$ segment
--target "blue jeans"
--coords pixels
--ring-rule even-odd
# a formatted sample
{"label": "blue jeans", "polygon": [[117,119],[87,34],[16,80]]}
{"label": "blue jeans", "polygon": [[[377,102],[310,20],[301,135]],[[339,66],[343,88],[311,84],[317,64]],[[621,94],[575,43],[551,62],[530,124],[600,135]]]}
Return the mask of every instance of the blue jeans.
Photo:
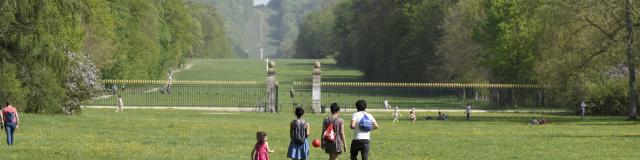
{"label": "blue jeans", "polygon": [[8,123],[6,124],[5,125],[5,129],[7,137],[7,143],[8,145],[12,145],[13,144],[14,136],[14,132],[16,128],[16,124],[15,123],[11,124],[13,123]]}

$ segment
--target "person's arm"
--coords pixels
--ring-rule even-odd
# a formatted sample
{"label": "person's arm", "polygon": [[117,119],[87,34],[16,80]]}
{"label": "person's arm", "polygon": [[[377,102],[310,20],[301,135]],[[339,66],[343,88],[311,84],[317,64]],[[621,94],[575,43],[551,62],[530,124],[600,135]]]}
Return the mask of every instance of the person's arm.
{"label": "person's arm", "polygon": [[377,123],[377,122],[373,116],[370,116],[373,122],[373,130],[379,129],[377,128],[379,127]]}
{"label": "person's arm", "polygon": [[327,126],[327,122],[326,121],[328,120],[324,120],[323,122],[322,131],[320,134],[321,134],[320,141],[321,139],[321,149],[325,150],[324,149],[324,144],[326,143],[324,139],[324,134],[326,130]]}
{"label": "person's arm", "polygon": [[355,129],[356,125],[357,118],[356,114],[353,114],[350,126],[351,129]]}
{"label": "person's arm", "polygon": [[342,151],[344,151],[348,150],[346,146],[347,146],[346,144],[344,130],[344,123],[341,123],[340,126],[340,134],[339,132],[342,141],[343,143],[344,150]]}
{"label": "person's arm", "polygon": [[256,151],[257,147],[256,149],[257,146],[255,144],[251,153],[251,160],[253,160],[255,157]]}
{"label": "person's arm", "polygon": [[16,115],[16,128],[18,128],[20,120],[19,115],[17,111],[17,109],[15,113]]}
{"label": "person's arm", "polygon": [[306,133],[307,138],[310,134],[310,126],[308,122],[305,123]]}
{"label": "person's arm", "polygon": [[289,131],[290,135],[290,138],[293,139],[293,126],[294,128],[293,124],[294,125],[293,121],[290,125],[290,133]]}
{"label": "person's arm", "polygon": [[270,154],[271,153],[275,152],[269,148],[268,142],[265,142],[266,148],[267,146],[267,150]]}

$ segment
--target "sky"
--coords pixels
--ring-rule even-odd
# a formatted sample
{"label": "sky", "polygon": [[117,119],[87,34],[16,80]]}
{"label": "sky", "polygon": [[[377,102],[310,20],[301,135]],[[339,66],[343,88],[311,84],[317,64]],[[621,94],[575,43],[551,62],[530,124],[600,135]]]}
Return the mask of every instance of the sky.
{"label": "sky", "polygon": [[266,4],[271,0],[254,0],[254,6],[262,4]]}

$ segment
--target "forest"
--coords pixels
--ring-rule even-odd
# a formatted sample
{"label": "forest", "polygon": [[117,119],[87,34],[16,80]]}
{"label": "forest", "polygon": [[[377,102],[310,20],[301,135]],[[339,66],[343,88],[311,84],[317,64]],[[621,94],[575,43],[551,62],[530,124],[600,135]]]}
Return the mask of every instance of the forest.
{"label": "forest", "polygon": [[236,56],[225,33],[223,21],[213,5],[207,5],[196,1],[168,0],[151,1],[147,0],[50,0],[42,1],[2,0],[0,6],[0,99],[11,101],[22,110],[34,113],[71,113],[77,111],[82,101],[89,99],[94,95],[95,88],[99,88],[98,79],[155,79],[164,77],[170,69],[178,67],[187,58],[231,58]]}
{"label": "forest", "polygon": [[550,92],[567,106],[577,106],[582,99],[590,104],[589,112],[597,113],[636,116],[637,90],[635,74],[638,48],[638,32],[632,32],[640,23],[640,2],[625,0],[588,0],[582,1],[560,0],[421,0],[409,1],[382,0],[342,0],[333,5],[306,15],[300,24],[300,31],[295,46],[297,58],[334,58],[340,66],[354,67],[364,72],[366,79],[373,81],[488,83],[544,84],[550,86]]}

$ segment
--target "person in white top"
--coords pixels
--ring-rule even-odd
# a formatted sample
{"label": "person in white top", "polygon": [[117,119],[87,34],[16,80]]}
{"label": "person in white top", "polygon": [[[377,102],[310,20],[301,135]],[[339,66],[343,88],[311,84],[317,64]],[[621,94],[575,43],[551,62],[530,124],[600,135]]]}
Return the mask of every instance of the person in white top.
{"label": "person in white top", "polygon": [[471,106],[470,103],[467,103],[466,109],[465,110],[466,116],[466,120],[469,121],[470,119],[471,110]]}
{"label": "person in white top", "polygon": [[390,109],[391,107],[389,104],[388,100],[385,96],[384,101],[384,109]]}
{"label": "person in white top", "polygon": [[123,110],[123,99],[121,95],[119,95],[118,98],[118,104],[116,112],[122,112]]}
{"label": "person in white top", "polygon": [[[370,138],[370,131],[378,129],[378,125],[374,117],[370,114],[365,111],[367,105],[364,100],[358,100],[356,103],[356,108],[358,112],[353,114],[352,119],[350,126],[354,131],[354,137],[351,144],[350,151],[350,156],[352,160],[356,160],[357,158],[358,152],[362,152],[361,153],[362,160],[368,160],[368,153],[370,149],[370,144],[369,146]],[[369,128],[367,127],[361,126],[361,120],[365,119],[369,119],[370,125],[370,130],[363,130],[363,128]],[[367,122],[366,120],[362,122]]]}
{"label": "person in white top", "polygon": [[397,105],[394,109],[392,116],[394,117],[393,123],[397,122],[400,115],[398,106]]}

